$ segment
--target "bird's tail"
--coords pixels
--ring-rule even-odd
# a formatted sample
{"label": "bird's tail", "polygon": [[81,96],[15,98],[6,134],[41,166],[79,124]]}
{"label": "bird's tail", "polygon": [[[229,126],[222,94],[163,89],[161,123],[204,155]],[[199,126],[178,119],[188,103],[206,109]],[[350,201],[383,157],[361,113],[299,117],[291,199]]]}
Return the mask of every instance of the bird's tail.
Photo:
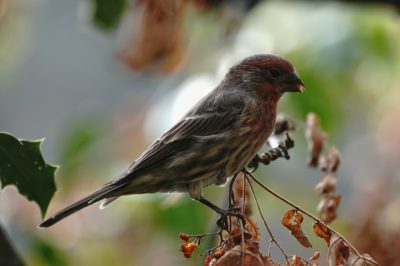
{"label": "bird's tail", "polygon": [[38,227],[49,227],[53,225],[63,219],[76,212],[101,200],[109,198],[113,198],[114,199],[120,195],[122,195],[121,190],[127,184],[120,184],[116,186],[111,183],[103,187],[84,198],[56,213],[56,214],[42,222]]}

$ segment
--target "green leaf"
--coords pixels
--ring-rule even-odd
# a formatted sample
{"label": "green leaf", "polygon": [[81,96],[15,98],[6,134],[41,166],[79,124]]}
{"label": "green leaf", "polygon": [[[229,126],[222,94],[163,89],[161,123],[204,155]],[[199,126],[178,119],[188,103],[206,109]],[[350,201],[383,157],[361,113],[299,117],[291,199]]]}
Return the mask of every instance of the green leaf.
{"label": "green leaf", "polygon": [[158,213],[159,217],[158,221],[160,223],[158,227],[166,230],[174,235],[178,232],[192,233],[195,232],[201,232],[207,229],[207,219],[204,219],[205,214],[207,214],[208,209],[204,208],[202,205],[187,198],[182,200],[178,206],[174,206],[170,208],[160,208]]}
{"label": "green leaf", "polygon": [[95,25],[100,28],[104,30],[111,30],[117,27],[120,21],[126,6],[125,0],[91,0],[93,8],[92,18]]}
{"label": "green leaf", "polygon": [[34,238],[31,244],[31,248],[30,250],[32,254],[33,260],[37,262],[32,264],[46,266],[56,265],[59,266],[65,266],[69,265],[66,254],[55,245],[54,244],[43,239],[38,238]]}
{"label": "green leaf", "polygon": [[43,141],[36,141],[18,140],[11,135],[0,131],[0,179],[2,187],[3,188],[8,185],[15,185],[21,194],[31,201],[35,201],[39,206],[43,217],[44,217],[50,201],[56,189],[54,178],[54,174],[57,167],[47,164],[44,160],[40,151],[40,146]]}

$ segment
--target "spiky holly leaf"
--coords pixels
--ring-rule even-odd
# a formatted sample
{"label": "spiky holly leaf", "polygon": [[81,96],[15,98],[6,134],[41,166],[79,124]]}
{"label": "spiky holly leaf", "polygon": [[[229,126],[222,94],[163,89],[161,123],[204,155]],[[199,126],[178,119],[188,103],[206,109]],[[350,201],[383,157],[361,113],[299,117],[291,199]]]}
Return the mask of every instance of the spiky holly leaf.
{"label": "spiky holly leaf", "polygon": [[57,167],[52,165],[47,164],[44,160],[40,150],[40,146],[43,140],[35,141],[19,140],[7,133],[0,132],[0,177],[1,187],[3,188],[8,185],[15,185],[17,188],[20,194],[24,195],[28,200],[36,202],[40,207],[42,216],[44,216],[48,207],[50,201],[56,189],[54,178],[54,174]]}

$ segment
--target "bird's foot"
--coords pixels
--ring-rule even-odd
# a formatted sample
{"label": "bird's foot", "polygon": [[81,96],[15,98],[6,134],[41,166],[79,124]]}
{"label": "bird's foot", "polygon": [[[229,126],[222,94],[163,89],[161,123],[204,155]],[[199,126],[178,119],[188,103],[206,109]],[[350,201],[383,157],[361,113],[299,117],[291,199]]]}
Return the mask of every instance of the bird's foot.
{"label": "bird's foot", "polygon": [[229,225],[228,218],[231,217],[235,217],[241,220],[244,226],[245,222],[245,216],[242,212],[240,208],[230,207],[227,209],[222,209],[209,201],[206,199],[202,197],[201,197],[197,200],[212,209],[217,213],[221,216],[220,217],[217,221],[217,226],[224,230],[229,231]]}
{"label": "bird's foot", "polygon": [[252,173],[258,169],[259,163],[261,160],[259,155],[257,153],[252,160],[248,163],[247,168],[250,173]]}
{"label": "bird's foot", "polygon": [[217,212],[220,214],[220,218],[216,221],[217,226],[224,230],[229,231],[229,222],[228,218],[231,217],[236,217],[236,218],[241,220],[243,225],[245,225],[246,221],[245,216],[241,211],[240,208],[229,208],[229,209],[222,210],[224,209],[220,209],[220,212]]}

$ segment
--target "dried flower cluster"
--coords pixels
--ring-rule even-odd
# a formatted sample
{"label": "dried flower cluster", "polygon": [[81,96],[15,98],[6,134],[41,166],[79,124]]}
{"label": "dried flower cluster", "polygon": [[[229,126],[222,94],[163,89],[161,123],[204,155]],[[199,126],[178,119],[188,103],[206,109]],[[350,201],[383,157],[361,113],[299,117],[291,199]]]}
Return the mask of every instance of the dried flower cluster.
{"label": "dried flower cluster", "polygon": [[324,144],[328,137],[327,133],[321,130],[319,120],[316,114],[311,113],[307,115],[305,135],[308,142],[309,152],[308,166],[314,168],[318,168],[323,174],[322,180],[316,185],[315,189],[316,193],[320,195],[321,199],[317,207],[317,211],[320,219],[326,223],[331,223],[336,218],[337,214],[336,212],[341,200],[341,196],[335,193],[338,178],[337,175],[337,170],[341,161],[339,153],[335,146],[330,146],[327,155],[322,155]]}

